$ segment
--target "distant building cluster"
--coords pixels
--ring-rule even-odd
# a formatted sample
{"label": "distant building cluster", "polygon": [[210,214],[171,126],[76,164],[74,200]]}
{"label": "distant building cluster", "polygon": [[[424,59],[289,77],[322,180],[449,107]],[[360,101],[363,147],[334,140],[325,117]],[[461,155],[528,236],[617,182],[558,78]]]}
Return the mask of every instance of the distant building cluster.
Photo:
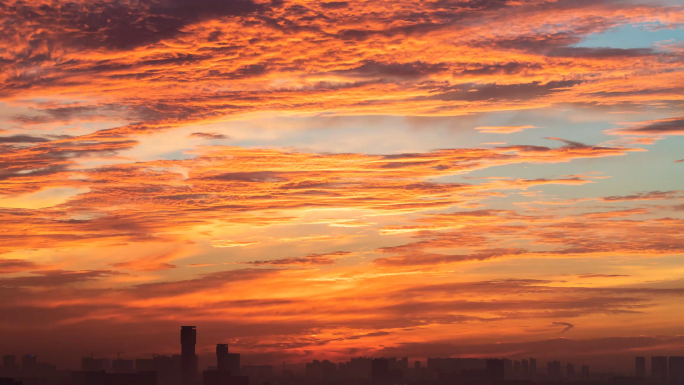
{"label": "distant building cluster", "polygon": [[573,363],[562,363],[556,360],[547,362],[545,369],[539,368],[535,358],[516,360],[493,358],[428,358],[425,366],[419,360],[409,364],[409,358],[357,357],[345,362],[334,363],[328,360],[314,360],[302,366],[284,364],[277,374],[272,365],[241,365],[240,353],[231,353],[227,344],[216,344],[216,363],[200,373],[196,349],[196,326],[181,326],[181,355],[155,355],[148,359],[123,359],[118,356],[113,360],[89,356],[82,359],[80,371],[60,371],[53,365],[38,362],[36,355],[23,355],[20,364],[15,355],[4,355],[0,369],[0,385],[288,385],[536,385],[684,385],[684,356],[655,356],[650,358],[650,371],[647,371],[647,357],[635,357],[634,372],[629,375],[614,373],[592,373],[586,364],[577,369]]}

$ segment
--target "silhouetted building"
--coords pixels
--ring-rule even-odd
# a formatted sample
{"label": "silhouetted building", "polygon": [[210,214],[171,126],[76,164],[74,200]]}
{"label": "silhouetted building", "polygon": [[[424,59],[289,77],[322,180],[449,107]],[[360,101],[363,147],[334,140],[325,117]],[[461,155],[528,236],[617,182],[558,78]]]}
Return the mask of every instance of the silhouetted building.
{"label": "silhouetted building", "polygon": [[574,364],[570,363],[567,363],[566,366],[566,377],[569,378],[573,378],[575,375],[575,371]]}
{"label": "silhouetted building", "polygon": [[[232,376],[239,376],[241,371],[240,368],[240,354],[236,353],[229,353],[228,344],[217,344],[216,349],[216,353],[217,361],[216,370],[223,371],[229,371]],[[258,367],[257,372],[258,374]]]}
{"label": "silhouetted building", "polygon": [[14,355],[4,355],[3,358],[3,368],[6,368],[18,366],[16,360],[16,356]]}
{"label": "silhouetted building", "polygon": [[155,371],[157,370],[154,359],[136,359],[135,362],[135,370],[139,372],[144,372]]}
{"label": "silhouetted building", "polygon": [[409,363],[408,357],[403,357],[398,361],[400,370],[401,369],[408,369],[408,361]]}
{"label": "silhouetted building", "polygon": [[670,356],[668,362],[668,367],[669,379],[671,383],[680,383],[684,382],[684,356]]}
{"label": "silhouetted building", "polygon": [[257,368],[257,376],[261,378],[270,378],[274,376],[274,370],[272,365],[258,365]]}
{"label": "silhouetted building", "polygon": [[81,370],[85,372],[98,372],[107,371],[109,368],[109,360],[104,358],[97,359],[92,357],[83,357],[81,365]]}
{"label": "silhouetted building", "polygon": [[590,367],[586,365],[582,365],[582,377],[585,381],[589,379],[590,372],[589,368]]}
{"label": "silhouetted building", "polygon": [[133,360],[129,360],[117,358],[117,359],[113,360],[112,363],[112,369],[114,373],[132,373],[135,371],[134,368],[134,362]]}
{"label": "silhouetted building", "polygon": [[19,371],[19,367],[16,360],[16,356],[12,355],[5,355],[3,357],[2,370],[0,376],[8,377],[13,378],[17,376]]}
{"label": "silhouetted building", "polygon": [[414,366],[415,369],[421,369],[421,362],[419,361],[415,361]]}
{"label": "silhouetted building", "polygon": [[37,371],[37,358],[35,355],[29,354],[27,355],[23,355],[22,358],[22,368],[21,368],[24,373],[24,375],[34,375]]}
{"label": "silhouetted building", "polygon": [[372,369],[372,358],[368,357],[355,357],[350,360],[347,364],[347,369],[349,374],[351,378],[370,378]]}
{"label": "silhouetted building", "polygon": [[618,376],[612,378],[612,385],[644,385],[644,378],[638,377],[628,377]]}
{"label": "silhouetted building", "polygon": [[0,385],[22,385],[23,383],[12,378],[1,378],[0,376]]}
{"label": "silhouetted building", "polygon": [[635,376],[641,378],[646,378],[646,358],[644,357],[636,357],[635,360]]}
{"label": "silhouetted building", "polygon": [[654,381],[663,383],[666,382],[668,373],[667,361],[667,357],[661,356],[652,356],[651,359],[651,373]]}
{"label": "silhouetted building", "polygon": [[530,358],[530,376],[536,376],[537,372],[537,362],[535,358]]}
{"label": "silhouetted building", "polygon": [[[504,367],[504,361],[500,359],[488,359],[486,362],[486,373],[489,378],[495,380],[503,380],[505,376]],[[519,361],[518,364],[519,367]]]}
{"label": "silhouetted building", "polygon": [[101,371],[99,372],[72,372],[72,382],[76,385],[157,385],[157,376],[156,372],[121,373],[106,373]]}
{"label": "silhouetted building", "polygon": [[22,369],[30,368],[32,366],[36,366],[37,364],[37,358],[36,356],[31,354],[27,354],[27,355],[22,356]]}
{"label": "silhouetted building", "polygon": [[[204,371],[203,376],[203,385],[249,385],[249,376],[240,376],[240,369],[239,354],[229,354],[227,344],[216,344],[216,354],[217,366],[212,369]],[[251,375],[255,377],[260,376],[263,378],[271,377],[259,367],[255,367],[255,369]],[[272,377],[272,366],[270,366],[270,374]],[[237,361],[234,360],[237,355]]]}
{"label": "silhouetted building", "polygon": [[309,378],[318,379],[322,378],[323,373],[322,366],[321,362],[318,360],[314,360],[310,363],[306,363],[306,376]]}
{"label": "silhouetted building", "polygon": [[324,360],[321,364],[322,372],[322,376],[324,380],[331,380],[335,378],[337,374],[337,365],[336,365],[328,360]]}
{"label": "silhouetted building", "polygon": [[228,370],[235,376],[239,376],[241,373],[240,369],[241,367],[240,354],[238,353],[228,353],[227,358]]}
{"label": "silhouetted building", "polygon": [[181,352],[182,359],[181,364],[181,381],[182,385],[194,385],[195,374],[197,373],[195,350],[196,340],[196,326],[181,326],[181,343],[182,347]]}
{"label": "silhouetted building", "polygon": [[216,356],[217,362],[216,369],[220,371],[229,371],[228,352],[228,344],[216,344]]}
{"label": "silhouetted building", "polygon": [[274,372],[273,371],[273,365],[243,365],[240,370],[241,374],[248,377],[253,378],[267,379],[273,377]]}
{"label": "silhouetted building", "polygon": [[378,384],[386,383],[389,379],[389,360],[385,358],[377,358],[372,360],[372,365],[371,376],[373,383]]}
{"label": "silhouetted building", "polygon": [[521,362],[521,369],[523,377],[528,377],[530,373],[530,369],[529,362],[527,359],[522,359]]}
{"label": "silhouetted building", "polygon": [[203,375],[203,385],[249,385],[249,377],[245,376],[234,376],[228,371],[216,370],[211,371],[205,371]]}
{"label": "silhouetted building", "polygon": [[551,378],[552,379],[557,379],[561,377],[561,364],[559,361],[555,360],[554,361],[548,362],[547,365],[547,376]]}
{"label": "silhouetted building", "polygon": [[513,362],[513,371],[514,375],[519,376],[521,373],[521,365],[520,361],[516,360],[514,361]]}

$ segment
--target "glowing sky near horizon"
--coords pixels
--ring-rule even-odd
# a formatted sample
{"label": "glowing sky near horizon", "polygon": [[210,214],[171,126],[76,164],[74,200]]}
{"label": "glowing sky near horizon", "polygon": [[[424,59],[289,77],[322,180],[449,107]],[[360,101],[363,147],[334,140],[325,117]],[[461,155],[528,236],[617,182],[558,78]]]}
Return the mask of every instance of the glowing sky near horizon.
{"label": "glowing sky near horizon", "polygon": [[354,355],[495,355],[598,354],[630,355],[635,351],[664,353],[684,349],[684,77],[684,6],[677,1],[492,0],[366,1],[243,0],[0,1],[0,332],[9,353],[35,352],[68,363],[89,351],[126,351],[129,355],[176,351],[178,325],[198,325],[199,352],[210,352],[221,341],[261,362],[299,362],[315,357],[342,360]]}

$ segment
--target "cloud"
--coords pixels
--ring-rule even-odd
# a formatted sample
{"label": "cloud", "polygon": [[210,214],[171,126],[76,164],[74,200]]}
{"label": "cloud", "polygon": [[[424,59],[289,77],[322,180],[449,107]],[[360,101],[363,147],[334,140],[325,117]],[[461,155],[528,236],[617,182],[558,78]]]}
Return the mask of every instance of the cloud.
{"label": "cloud", "polygon": [[338,258],[350,255],[352,253],[339,251],[338,252],[318,254],[311,254],[301,257],[290,257],[281,259],[269,260],[261,260],[246,262],[244,264],[259,265],[330,265],[335,264]]}
{"label": "cloud", "polygon": [[463,102],[471,102],[495,100],[529,100],[553,94],[582,83],[580,80],[565,80],[563,81],[553,81],[543,84],[538,81],[527,83],[498,85],[500,84],[461,84],[435,90],[438,91],[434,96],[418,97],[415,100],[465,101]]}
{"label": "cloud", "polygon": [[512,75],[527,71],[534,72],[542,69],[544,67],[539,63],[533,63],[507,62],[509,63],[483,64],[468,65],[468,67],[457,72],[458,75],[475,76],[488,76],[505,74],[506,75]]}
{"label": "cloud", "polygon": [[680,117],[673,118],[647,121],[631,124],[629,127],[609,130],[608,133],[615,135],[638,135],[642,136],[653,135],[684,135],[684,118]]}
{"label": "cloud", "polygon": [[244,247],[255,245],[261,243],[259,242],[242,241],[222,240],[212,240],[210,244],[214,247],[221,248]]}
{"label": "cloud", "polygon": [[630,195],[622,196],[611,196],[600,198],[603,202],[633,201],[642,200],[662,200],[677,199],[684,198],[684,192],[680,191],[652,191],[650,192],[646,192],[638,193]]}
{"label": "cloud", "polygon": [[32,143],[49,142],[50,140],[46,138],[34,136],[26,135],[13,135],[15,136],[0,137],[0,143]]}
{"label": "cloud", "polygon": [[611,60],[617,58],[625,58],[649,56],[655,53],[652,48],[632,48],[628,49],[601,47],[594,48],[586,47],[558,47],[547,52],[547,56],[554,57],[580,58],[585,59],[595,59],[599,60],[606,59]]}
{"label": "cloud", "polygon": [[[80,358],[87,341],[97,340],[103,351],[172,352],[178,323],[195,322],[209,341],[228,341],[258,363],[285,357],[301,363],[324,351],[333,361],[350,352],[373,355],[406,349],[413,354],[530,354],[595,356],[596,350],[633,355],[634,350],[680,349],[678,338],[543,340],[551,320],[584,317],[586,336],[602,335],[597,321],[609,316],[616,326],[642,316],[654,325],[643,334],[673,329],[661,309],[674,309],[683,293],[680,281],[669,281],[651,263],[684,253],[679,206],[644,204],[677,195],[667,191],[625,193],[579,201],[571,197],[549,198],[549,185],[561,185],[564,196],[600,180],[588,174],[553,176],[556,163],[571,162],[576,168],[600,166],[598,160],[640,152],[637,147],[678,132],[675,112],[681,100],[681,52],[570,47],[587,37],[623,25],[647,22],[666,27],[682,23],[678,7],[610,1],[558,1],[536,4],[506,1],[432,2],[284,2],[157,0],[132,2],[4,1],[0,93],[14,116],[6,116],[0,156],[0,191],[15,200],[61,188],[84,192],[40,209],[1,208],[0,272],[13,275],[0,282],[0,338],[8,350],[22,351],[27,341],[40,341],[34,347],[61,346],[68,352],[55,359]],[[474,149],[446,139],[438,150],[401,153],[385,146],[370,154],[344,148],[365,148],[364,136],[352,136],[331,152],[301,150],[301,142],[248,133],[244,147],[219,146],[222,136],[209,127],[230,126],[243,133],[264,117],[314,117],[325,122],[380,115],[408,117],[421,132],[435,122],[456,122],[454,116],[486,117],[492,114],[537,114],[582,108],[584,120],[604,121],[606,111],[648,112],[655,119],[618,127],[619,140],[592,146],[581,132],[550,145],[519,144]],[[540,263],[573,281],[604,278],[575,271],[588,261],[606,276],[600,287],[533,278]],[[628,258],[640,275],[615,280],[605,258]],[[228,252],[234,261],[251,261],[250,269],[219,271],[224,262],[204,263]],[[463,179],[471,173],[519,172],[524,166],[526,178],[510,174],[508,179]],[[194,133],[185,147],[166,142],[179,132]],[[360,257],[337,262],[343,256],[325,250],[346,250]],[[572,202],[538,208],[529,200]],[[489,275],[507,263],[508,280]],[[527,126],[495,127],[487,131],[518,131]],[[93,268],[111,265],[132,275]],[[399,148],[425,148],[409,141]],[[474,274],[486,276],[482,281],[467,281]],[[472,339],[501,342],[473,344]],[[565,111],[552,119],[567,119]],[[449,334],[454,340],[434,339]]]}
{"label": "cloud", "polygon": [[418,61],[409,63],[382,63],[374,61],[365,61],[360,66],[345,70],[337,70],[332,73],[350,77],[375,78],[386,78],[409,79],[415,79],[446,71],[449,68],[445,65],[440,63],[427,63]]}
{"label": "cloud", "polygon": [[576,276],[579,278],[613,278],[630,277],[630,275],[614,274],[603,274],[587,273],[585,274],[580,274]]}
{"label": "cloud", "polygon": [[521,132],[526,129],[539,128],[531,125],[524,125],[522,126],[482,126],[474,128],[483,133],[490,133],[507,134],[512,133]]}
{"label": "cloud", "polygon": [[569,323],[563,322],[552,322],[553,325],[557,325],[564,326],[566,327],[558,334],[563,334],[570,330],[570,329],[574,328],[574,325]]}
{"label": "cloud", "polygon": [[168,262],[179,258],[181,253],[178,249],[173,251],[164,251],[138,257],[137,259],[124,262],[113,263],[112,266],[122,269],[125,269],[139,271],[158,271],[177,268],[177,266]]}
{"label": "cloud", "polygon": [[31,261],[26,260],[22,259],[4,259],[0,258],[0,274],[8,274],[26,271],[33,270],[38,270],[42,267]]}
{"label": "cloud", "polygon": [[349,5],[349,3],[345,1],[333,1],[331,2],[321,2],[320,6],[325,9],[338,9],[347,8]]}
{"label": "cloud", "polygon": [[223,134],[215,133],[211,133],[195,132],[190,135],[190,137],[193,137],[207,139],[230,139],[229,137]]}
{"label": "cloud", "polygon": [[55,287],[67,285],[106,278],[115,275],[120,275],[121,273],[110,270],[71,271],[59,270],[41,270],[37,271],[32,271],[32,276],[26,276],[7,278],[0,278],[0,287]]}

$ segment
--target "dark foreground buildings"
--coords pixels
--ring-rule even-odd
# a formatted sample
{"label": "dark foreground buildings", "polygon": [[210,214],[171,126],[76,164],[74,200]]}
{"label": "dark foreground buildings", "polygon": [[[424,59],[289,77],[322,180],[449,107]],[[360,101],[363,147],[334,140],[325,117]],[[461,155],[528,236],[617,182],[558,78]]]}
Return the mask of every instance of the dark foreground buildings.
{"label": "dark foreground buildings", "polygon": [[334,363],[328,360],[315,360],[304,365],[285,364],[278,370],[271,365],[242,364],[240,354],[230,352],[228,344],[216,344],[216,366],[210,366],[200,374],[196,352],[197,330],[195,326],[181,326],[181,354],[170,355],[154,355],[150,358],[126,359],[118,356],[113,360],[91,356],[82,358],[80,371],[59,371],[55,366],[39,361],[36,355],[28,354],[19,358],[13,355],[3,355],[0,370],[0,385],[299,385],[555,385],[684,385],[684,356],[635,357],[633,370],[629,373],[592,373],[587,365],[576,366],[572,363],[551,360],[538,366],[535,358],[506,359],[490,358],[428,358],[426,364],[416,361],[409,366],[409,357],[357,357],[345,362]]}

